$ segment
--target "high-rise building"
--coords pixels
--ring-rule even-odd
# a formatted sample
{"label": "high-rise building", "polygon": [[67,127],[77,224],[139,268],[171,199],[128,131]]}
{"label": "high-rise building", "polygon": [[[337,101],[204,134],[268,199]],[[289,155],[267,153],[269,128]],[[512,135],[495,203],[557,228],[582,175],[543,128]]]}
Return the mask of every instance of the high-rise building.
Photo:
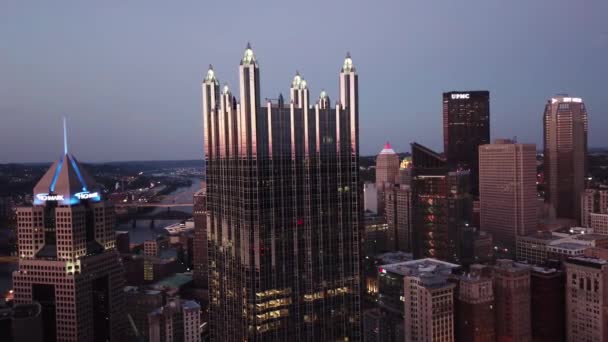
{"label": "high-rise building", "polygon": [[411,185],[412,162],[410,157],[405,157],[401,162],[399,170],[396,179],[396,184],[403,185]]}
{"label": "high-rise building", "polygon": [[398,179],[398,175],[400,168],[400,158],[392,148],[389,142],[387,142],[381,152],[377,155],[376,162],[376,188],[378,192],[378,211],[380,214],[384,214],[385,204],[385,189],[393,186]]}
{"label": "high-rise building", "polygon": [[493,276],[494,280],[495,312],[496,332],[497,341],[509,341],[528,342],[532,341],[531,320],[531,302],[530,267],[525,265],[515,263],[511,260],[503,259],[498,259],[495,267]]}
{"label": "high-rise building", "polygon": [[404,323],[405,342],[415,342],[454,341],[454,292],[455,284],[448,281],[448,276],[455,265],[447,263],[444,265],[428,259],[410,261],[409,269],[404,278]]}
{"label": "high-rise building", "polygon": [[195,193],[193,197],[193,216],[195,228],[194,229],[194,236],[193,247],[194,251],[193,260],[193,281],[195,286],[199,288],[208,288],[207,243],[207,231],[206,227],[207,223],[206,206],[206,189],[204,188]]}
{"label": "high-rise building", "polygon": [[585,257],[576,257],[567,260],[565,264],[566,276],[566,341],[570,342],[581,341],[588,341],[597,342],[608,341],[608,260]]}
{"label": "high-rise building", "polygon": [[365,183],[363,188],[364,198],[364,210],[378,215],[378,191],[377,187],[375,183]]}
{"label": "high-rise building", "polygon": [[471,272],[462,276],[458,277],[458,287],[456,299],[456,320],[455,325],[456,337],[456,341],[487,342],[495,342],[494,301],[493,287],[492,278],[476,271],[475,267],[471,266]]}
{"label": "high-rise building", "polygon": [[314,104],[310,103],[307,82],[298,74],[293,78],[288,102],[280,94],[277,100],[267,100],[263,106],[260,100],[260,70],[252,49],[248,45],[239,67],[239,84],[241,103],[237,102],[226,86],[221,93],[213,69],[209,70],[203,84],[203,112],[205,119],[205,138],[207,197],[207,224],[209,243],[210,334],[213,341],[272,340],[360,340],[360,298],[362,279],[361,255],[362,229],[362,194],[359,182],[358,77],[350,55],[346,57],[339,75],[339,98],[333,110],[325,90]]}
{"label": "high-rise building", "polygon": [[19,269],[13,273],[15,303],[22,304],[36,301],[41,304],[45,341],[121,341],[125,323],[123,287],[124,283],[124,273],[120,258],[115,249],[114,210],[112,204],[102,199],[100,188],[74,157],[67,153],[67,147],[64,156],[52,165],[34,188],[34,202],[32,207],[19,207],[17,213],[18,225],[17,232],[19,251]]}
{"label": "high-rise building", "polygon": [[564,341],[565,335],[565,323],[564,319],[565,305],[565,281],[564,272],[554,269],[534,267],[531,272],[531,313],[532,333],[534,341],[543,342]]}
{"label": "high-rise building", "polygon": [[385,197],[385,215],[388,226],[388,242],[390,250],[409,252],[411,251],[411,212],[412,208],[411,199],[411,191],[409,185],[396,185],[384,189]]}
{"label": "high-rise building", "polygon": [[490,143],[490,107],[488,91],[451,91],[443,94],[443,115],[444,149],[445,154],[450,171],[470,170],[471,182],[471,193],[478,195],[478,146]]}
{"label": "high-rise building", "polygon": [[32,342],[44,342],[42,315],[42,307],[38,302],[33,302],[28,304],[19,304],[12,307],[0,307],[0,330],[1,334],[0,339],[4,342],[19,342],[23,341]]}
{"label": "high-rise building", "polygon": [[129,231],[116,231],[115,242],[117,251],[122,254],[126,254],[130,253],[130,236]]}
{"label": "high-rise building", "polygon": [[589,216],[590,218],[590,226],[593,230],[595,233],[603,235],[608,235],[608,214],[591,213]]}
{"label": "high-rise building", "polygon": [[516,243],[516,236],[529,234],[537,229],[537,215],[538,207],[536,187],[536,149],[535,144],[520,144],[504,139],[497,139],[494,144],[487,144],[479,146],[479,171],[480,213],[481,229],[490,232],[496,245],[513,250]]}
{"label": "high-rise building", "polygon": [[462,238],[470,216],[472,202],[469,194],[469,171],[449,172],[445,160],[437,153],[417,143],[412,143],[412,159],[413,163],[412,178],[412,248],[415,259],[428,257],[442,260],[459,262],[461,256],[464,252],[462,248],[464,242]]}
{"label": "high-rise building", "polygon": [[148,321],[149,331],[148,336],[150,342],[170,342],[174,341],[197,342],[201,342],[201,335],[199,330],[201,309],[200,305],[193,301],[189,300],[173,299],[164,306],[160,307],[148,314]]}
{"label": "high-rise building", "polygon": [[165,296],[161,291],[155,290],[147,290],[132,286],[127,286],[124,288],[127,319],[131,323],[127,329],[126,335],[129,341],[135,341],[139,338],[146,340],[149,336],[149,327],[148,314],[165,304]]}
{"label": "high-rise building", "polygon": [[590,227],[590,214],[595,213],[604,214],[608,214],[608,191],[606,190],[588,189],[581,193],[581,227]]}
{"label": "high-rise building", "polygon": [[546,188],[546,199],[555,210],[558,217],[574,219],[580,219],[580,197],[585,189],[585,179],[587,167],[587,137],[588,121],[586,108],[581,98],[564,96],[556,96],[547,101],[544,113],[544,169]]}

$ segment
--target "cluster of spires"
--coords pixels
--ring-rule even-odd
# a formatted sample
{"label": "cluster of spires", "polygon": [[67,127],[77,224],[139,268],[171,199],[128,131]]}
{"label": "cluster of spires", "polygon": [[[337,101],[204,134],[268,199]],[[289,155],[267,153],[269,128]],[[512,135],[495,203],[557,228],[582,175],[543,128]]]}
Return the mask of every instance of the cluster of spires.
{"label": "cluster of spires", "polygon": [[[253,64],[257,66],[257,62],[250,43],[248,42],[242,59],[241,60],[240,64],[245,66]],[[307,82],[299,73],[296,69],[296,73],[292,82],[291,87],[296,90],[302,90],[307,89]],[[344,72],[352,72],[356,71],[349,51],[347,52],[341,71]],[[219,86],[219,82],[215,74],[212,63],[210,64],[206,75],[203,81],[210,81]],[[319,99],[325,99],[329,96],[326,91],[322,89],[319,96]],[[228,84],[224,84],[221,94],[228,94],[230,91]]]}

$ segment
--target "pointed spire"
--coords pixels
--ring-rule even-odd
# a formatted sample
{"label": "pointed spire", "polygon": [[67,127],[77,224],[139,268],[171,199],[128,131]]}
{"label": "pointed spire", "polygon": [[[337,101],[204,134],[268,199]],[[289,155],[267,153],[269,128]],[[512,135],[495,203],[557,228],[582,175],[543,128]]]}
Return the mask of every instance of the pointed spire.
{"label": "pointed spire", "polygon": [[346,73],[348,72],[355,71],[350,52],[347,52],[343,65],[342,69],[341,71]]}
{"label": "pointed spire", "polygon": [[222,92],[222,94],[229,94],[230,92],[228,84],[224,84]]}
{"label": "pointed spire", "polygon": [[302,80],[302,78],[297,70],[296,73],[292,82],[292,88],[296,89],[300,89],[300,85]]}
{"label": "pointed spire", "polygon": [[241,61],[241,65],[246,65],[255,64],[255,57],[250,43],[248,42],[245,50],[244,55]]}
{"label": "pointed spire", "polygon": [[205,78],[204,81],[218,83],[217,79],[214,72],[213,66],[210,64]]}
{"label": "pointed spire", "polygon": [[64,155],[67,155],[68,153],[67,134],[67,122],[65,115],[63,118],[63,135],[64,151]]}
{"label": "pointed spire", "polygon": [[387,141],[384,146],[380,153],[381,154],[396,154],[396,153],[393,149],[390,143],[390,142]]}

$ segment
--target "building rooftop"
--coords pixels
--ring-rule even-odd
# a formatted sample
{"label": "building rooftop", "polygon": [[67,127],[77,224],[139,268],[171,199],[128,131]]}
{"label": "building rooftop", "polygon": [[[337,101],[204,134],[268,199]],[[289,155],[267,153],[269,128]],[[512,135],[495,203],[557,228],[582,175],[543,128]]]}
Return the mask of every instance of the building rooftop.
{"label": "building rooftop", "polygon": [[390,142],[387,141],[384,146],[380,153],[380,155],[392,154],[396,154],[396,153],[393,149],[390,143]]}
{"label": "building rooftop", "polygon": [[582,257],[577,257],[569,258],[566,262],[570,264],[572,264],[596,268],[601,268],[606,265],[608,265],[608,261],[603,259],[589,257],[585,257],[581,256]]}
{"label": "building rooftop", "polygon": [[79,163],[74,156],[66,152],[63,157],[54,163],[47,171],[34,188],[34,205],[41,205],[49,201],[58,202],[63,205],[77,205],[81,200],[86,199],[93,201],[100,201],[99,187],[93,179]]}
{"label": "building rooftop", "polygon": [[174,275],[163,279],[157,282],[152,285],[153,288],[176,288],[176,289],[180,288],[188,283],[192,281],[192,274],[184,273],[178,273]]}
{"label": "building rooftop", "polygon": [[182,307],[185,309],[199,309],[201,308],[199,304],[194,301],[190,300],[185,300],[187,301],[182,301]]}
{"label": "building rooftop", "polygon": [[384,273],[388,272],[398,274],[403,276],[410,275],[416,275],[420,276],[425,274],[429,275],[434,274],[451,274],[456,269],[460,268],[460,265],[455,264],[431,258],[423,258],[425,259],[420,259],[384,265],[380,266],[380,272]]}
{"label": "building rooftop", "polygon": [[539,231],[523,236],[518,236],[518,239],[527,240],[535,240],[541,242],[548,242],[558,240],[562,238],[562,237],[554,235],[552,232],[548,231]]}
{"label": "building rooftop", "polygon": [[402,262],[409,261],[413,260],[413,256],[411,253],[407,253],[399,251],[395,251],[397,252],[389,252],[377,255],[374,258],[382,263],[387,265],[400,263]]}
{"label": "building rooftop", "polygon": [[559,248],[567,250],[584,250],[588,248],[589,247],[588,245],[574,242],[559,242],[561,243],[551,244],[550,247],[552,247]]}

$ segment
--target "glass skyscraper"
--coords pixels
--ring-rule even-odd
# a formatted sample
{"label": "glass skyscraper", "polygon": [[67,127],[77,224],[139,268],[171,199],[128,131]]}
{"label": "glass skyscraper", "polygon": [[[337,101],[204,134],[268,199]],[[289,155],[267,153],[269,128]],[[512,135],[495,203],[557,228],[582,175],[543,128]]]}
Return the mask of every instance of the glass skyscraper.
{"label": "glass skyscraper", "polygon": [[297,73],[293,80],[288,101],[281,95],[262,104],[260,97],[260,70],[252,50],[248,45],[239,67],[240,103],[225,85],[222,90],[211,67],[203,83],[203,112],[205,123],[205,138],[209,257],[210,328],[212,341],[311,341],[360,340],[360,318],[362,211],[362,194],[359,184],[358,77],[351,58],[347,55],[339,76],[339,100],[333,109],[324,90],[314,104],[310,103],[307,82]]}
{"label": "glass skyscraper", "polygon": [[490,107],[488,91],[454,91],[443,94],[443,114],[444,148],[445,155],[450,171],[459,171],[470,170],[470,190],[472,194],[478,195],[478,181],[479,177],[478,156],[478,146],[490,143]]}

